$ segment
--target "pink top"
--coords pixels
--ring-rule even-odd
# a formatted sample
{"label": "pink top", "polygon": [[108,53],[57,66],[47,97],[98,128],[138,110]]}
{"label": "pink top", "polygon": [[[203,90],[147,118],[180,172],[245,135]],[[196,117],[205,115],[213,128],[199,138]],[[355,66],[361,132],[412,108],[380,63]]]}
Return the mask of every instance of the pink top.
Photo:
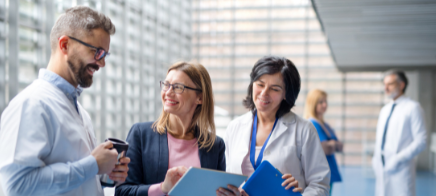
{"label": "pink top", "polygon": [[[198,148],[197,139],[195,138],[191,140],[186,140],[174,138],[171,134],[167,133],[168,142],[169,156],[169,168],[180,166],[184,166],[188,168],[192,166],[193,167],[201,167]],[[148,195],[153,196],[160,196],[165,195],[161,189],[161,183],[151,185],[148,191]]]}

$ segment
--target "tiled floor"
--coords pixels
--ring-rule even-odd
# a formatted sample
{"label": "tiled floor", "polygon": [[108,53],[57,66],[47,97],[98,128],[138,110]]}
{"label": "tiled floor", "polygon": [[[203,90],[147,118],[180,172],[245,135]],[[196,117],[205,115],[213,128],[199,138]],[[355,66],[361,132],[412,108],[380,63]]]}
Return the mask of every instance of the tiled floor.
{"label": "tiled floor", "polygon": [[[374,195],[375,183],[374,176],[371,169],[364,169],[361,167],[340,167],[340,171],[344,182],[334,184],[332,192],[332,196],[370,196]],[[436,196],[436,174],[429,172],[418,171],[417,173],[416,190],[417,196]]]}
{"label": "tiled floor", "polygon": [[[333,189],[332,196],[373,196],[375,187],[375,181],[373,173],[371,168],[365,169],[361,167],[340,167],[340,171],[343,179],[343,183],[334,183]],[[418,171],[417,174],[416,190],[417,192],[416,196],[436,196],[436,175],[430,172],[424,172]],[[114,190],[110,188],[105,188],[105,196],[110,196],[114,195]]]}
{"label": "tiled floor", "polygon": [[[340,167],[340,171],[344,182],[334,184],[333,189],[332,196],[373,196],[374,194],[375,180],[371,169],[365,169],[361,167]],[[424,172],[418,171],[417,176],[417,180],[416,184],[417,190],[417,196],[436,196],[436,175],[430,172]],[[110,188],[105,188],[105,196],[110,196],[114,195],[114,189]],[[3,196],[3,193],[0,186],[0,196]]]}

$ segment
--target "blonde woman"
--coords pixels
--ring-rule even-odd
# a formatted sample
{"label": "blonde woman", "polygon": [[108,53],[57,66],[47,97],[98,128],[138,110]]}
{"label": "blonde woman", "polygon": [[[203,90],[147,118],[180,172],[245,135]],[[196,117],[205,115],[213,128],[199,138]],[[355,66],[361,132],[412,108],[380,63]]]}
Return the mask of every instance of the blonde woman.
{"label": "blonde woman", "polygon": [[223,140],[215,135],[214,115],[214,104],[210,77],[207,71],[202,65],[182,62],[173,65],[169,68],[166,78],[160,82],[163,110],[157,121],[153,122],[137,123],[131,129],[127,137],[127,141],[130,145],[127,155],[132,160],[129,165],[129,175],[124,184],[116,188],[116,195],[166,195],[190,166],[206,168],[225,171],[225,146]]}
{"label": "blonde woman", "polygon": [[339,173],[338,168],[334,154],[336,152],[342,152],[343,148],[343,143],[338,140],[335,134],[333,129],[324,121],[324,115],[327,109],[327,93],[321,90],[316,89],[309,92],[307,96],[306,101],[304,113],[304,117],[312,122],[316,129],[320,138],[321,144],[324,151],[331,170],[330,192],[331,192],[332,184],[335,182],[341,182],[341,176]]}

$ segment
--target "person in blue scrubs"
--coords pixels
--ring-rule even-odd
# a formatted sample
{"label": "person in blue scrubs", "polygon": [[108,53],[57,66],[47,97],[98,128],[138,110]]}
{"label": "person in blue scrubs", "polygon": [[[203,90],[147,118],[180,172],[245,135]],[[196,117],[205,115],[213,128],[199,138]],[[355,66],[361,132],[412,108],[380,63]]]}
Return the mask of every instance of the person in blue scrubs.
{"label": "person in blue scrubs", "polygon": [[318,133],[321,143],[323,149],[326,155],[327,160],[330,167],[331,172],[330,189],[330,195],[331,193],[333,183],[342,181],[338,168],[334,154],[336,152],[343,152],[343,143],[337,139],[334,131],[324,120],[324,115],[327,109],[327,93],[318,89],[316,89],[309,92],[307,96],[306,101],[304,113],[304,117],[313,123]]}

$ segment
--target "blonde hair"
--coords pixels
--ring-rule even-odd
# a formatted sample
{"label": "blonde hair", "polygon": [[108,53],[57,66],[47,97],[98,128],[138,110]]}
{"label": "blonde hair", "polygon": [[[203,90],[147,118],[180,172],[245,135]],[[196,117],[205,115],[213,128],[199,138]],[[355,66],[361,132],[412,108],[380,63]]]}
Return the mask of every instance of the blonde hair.
{"label": "blonde hair", "polygon": [[[211,149],[215,141],[216,137],[216,133],[214,121],[214,104],[212,86],[210,77],[205,67],[200,64],[195,63],[183,62],[177,62],[171,66],[168,70],[167,75],[171,70],[176,70],[183,71],[193,82],[197,88],[202,90],[201,94],[202,98],[202,104],[197,106],[194,112],[190,126],[188,128],[189,131],[193,131],[197,128],[197,137],[199,148],[207,148]],[[170,133],[172,132],[169,127],[169,116],[171,115],[163,110],[158,120],[153,123],[152,128],[160,134],[164,134],[166,129]]]}
{"label": "blonde hair", "polygon": [[303,117],[306,119],[311,118],[313,118],[321,122],[323,122],[323,119],[318,119],[316,112],[316,107],[319,100],[325,97],[327,97],[327,93],[324,91],[317,89],[315,89],[311,91],[307,94],[305,106],[304,113]]}

